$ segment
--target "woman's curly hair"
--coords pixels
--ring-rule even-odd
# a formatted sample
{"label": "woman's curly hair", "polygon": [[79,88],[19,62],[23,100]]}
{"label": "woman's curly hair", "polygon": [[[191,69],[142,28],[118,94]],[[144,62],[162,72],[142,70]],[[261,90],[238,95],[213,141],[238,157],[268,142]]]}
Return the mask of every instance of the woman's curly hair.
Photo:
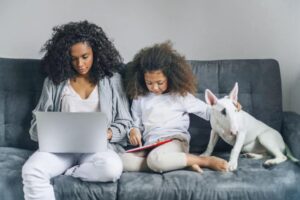
{"label": "woman's curly hair", "polygon": [[125,87],[127,94],[130,98],[136,98],[139,96],[143,96],[149,93],[144,78],[144,73],[153,71],[161,70],[168,80],[168,87],[167,92],[184,96],[188,93],[195,94],[196,90],[196,79],[192,72],[191,67],[187,62],[184,56],[180,55],[177,51],[172,48],[172,43],[168,41],[160,44],[156,44],[153,46],[144,48],[137,53],[134,58],[132,62],[128,63],[127,70],[125,76]]}
{"label": "woman's curly hair", "polygon": [[49,78],[56,84],[58,84],[63,81],[76,76],[77,73],[72,66],[72,61],[70,53],[70,48],[75,44],[80,42],[87,43],[92,48],[93,54],[93,63],[89,77],[90,81],[95,84],[101,79],[106,76],[112,77],[114,71],[117,71],[122,62],[122,58],[111,41],[107,37],[101,27],[87,21],[81,21],[79,22],[72,22],[62,25],[54,27],[52,36],[44,45],[41,50],[42,52],[46,52],[42,59],[41,64]]}

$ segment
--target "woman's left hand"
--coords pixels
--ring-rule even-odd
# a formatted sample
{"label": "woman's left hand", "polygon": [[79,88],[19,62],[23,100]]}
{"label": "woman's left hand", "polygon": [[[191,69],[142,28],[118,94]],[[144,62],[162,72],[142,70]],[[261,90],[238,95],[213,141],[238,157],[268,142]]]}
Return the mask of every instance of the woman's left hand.
{"label": "woman's left hand", "polygon": [[113,134],[111,129],[109,128],[107,131],[107,139],[110,140],[111,140]]}

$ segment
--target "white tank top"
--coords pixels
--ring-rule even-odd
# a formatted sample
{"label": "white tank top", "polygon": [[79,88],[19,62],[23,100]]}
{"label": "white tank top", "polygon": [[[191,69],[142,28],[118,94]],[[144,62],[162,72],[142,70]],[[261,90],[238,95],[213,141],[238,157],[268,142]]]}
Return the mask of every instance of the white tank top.
{"label": "white tank top", "polygon": [[62,95],[62,107],[61,111],[64,112],[99,112],[100,110],[100,106],[98,90],[98,85],[95,86],[95,87],[87,99],[82,99],[80,96],[72,87],[69,80],[68,81],[68,82],[63,90]]}

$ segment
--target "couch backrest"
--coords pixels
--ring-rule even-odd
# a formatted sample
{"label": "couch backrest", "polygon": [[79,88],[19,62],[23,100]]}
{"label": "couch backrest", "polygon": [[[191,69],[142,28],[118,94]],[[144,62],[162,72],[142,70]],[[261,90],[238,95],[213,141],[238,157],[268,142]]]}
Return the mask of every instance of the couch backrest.
{"label": "couch backrest", "polygon": [[37,103],[41,90],[44,79],[40,71],[40,61],[31,59],[16,59],[0,58],[0,146],[24,148],[27,149],[36,149],[37,145],[36,143],[31,141],[28,132],[32,116],[32,112],[31,112]]}
{"label": "couch backrest", "polygon": [[[278,62],[274,60],[221,60],[219,61],[190,61],[194,73],[198,79],[198,91],[197,96],[204,101],[204,92],[207,87],[218,96],[221,97],[228,93],[232,88],[235,82],[239,82],[239,100],[245,110],[277,130],[281,130],[282,112],[282,105],[281,82]],[[28,149],[36,149],[37,144],[31,141],[28,132],[32,115],[32,111],[37,103],[41,92],[44,77],[41,72],[40,67],[40,61],[31,59],[14,59],[0,58],[0,146],[18,147]],[[204,150],[208,142],[210,131],[210,127],[209,122],[203,120],[191,114],[190,132],[192,136],[191,145],[191,152],[200,152]],[[220,140],[217,146],[217,150],[229,149],[229,146]]]}
{"label": "couch backrest", "polygon": [[[282,103],[281,82],[279,66],[277,61],[270,59],[261,59],[257,60],[230,60],[208,61],[190,61],[194,73],[198,79],[198,91],[197,96],[204,101],[204,92],[206,88],[210,89],[217,97],[222,97],[230,92],[233,87],[235,82],[239,82],[239,90],[238,99],[245,111],[279,131],[281,130],[282,114]],[[191,152],[201,152],[205,150],[209,139],[210,129],[210,124],[207,122],[195,116],[191,115],[190,133],[192,137],[191,142]],[[219,141],[215,150],[228,150],[230,149],[229,145],[226,145],[223,141]]]}

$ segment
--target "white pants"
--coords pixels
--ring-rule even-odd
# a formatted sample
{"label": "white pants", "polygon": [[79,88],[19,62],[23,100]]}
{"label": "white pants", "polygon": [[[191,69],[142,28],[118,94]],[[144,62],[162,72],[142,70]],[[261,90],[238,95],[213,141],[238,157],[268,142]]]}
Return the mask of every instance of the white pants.
{"label": "white pants", "polygon": [[55,200],[55,197],[53,187],[50,183],[51,178],[62,174],[65,172],[67,174],[85,181],[96,181],[103,182],[116,181],[121,175],[123,169],[122,162],[118,154],[111,150],[107,150],[106,152],[102,152],[91,154],[76,154],[64,153],[66,154],[51,153],[36,151],[27,161],[22,168],[23,188],[26,200]]}

